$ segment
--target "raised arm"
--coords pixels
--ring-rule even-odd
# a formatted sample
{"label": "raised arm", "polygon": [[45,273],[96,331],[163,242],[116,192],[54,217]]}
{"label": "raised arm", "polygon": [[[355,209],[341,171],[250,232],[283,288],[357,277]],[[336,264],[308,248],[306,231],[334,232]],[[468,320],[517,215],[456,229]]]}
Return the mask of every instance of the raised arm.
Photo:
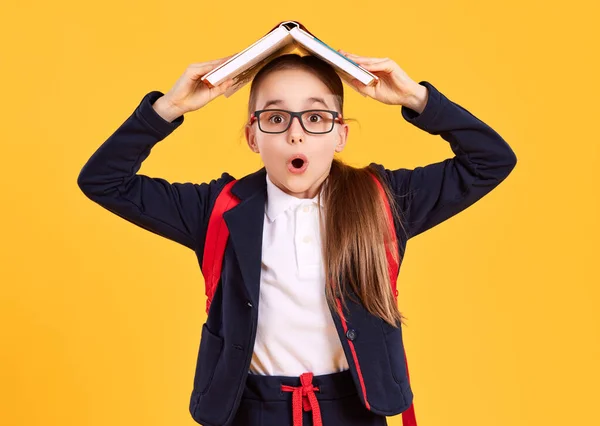
{"label": "raised arm", "polygon": [[188,183],[171,183],[161,178],[153,178],[137,173],[143,162],[149,155],[153,146],[173,132],[184,120],[183,114],[171,122],[166,121],[151,106],[163,93],[155,91],[147,94],[129,118],[100,146],[83,167],[78,177],[78,185],[86,196],[108,210],[141,227],[195,250],[202,237],[199,233],[208,214],[211,196],[219,191],[232,177],[225,173],[217,180],[202,184]]}
{"label": "raised arm", "polygon": [[143,162],[149,155],[154,145],[165,138],[184,122],[184,113],[197,110],[221,94],[231,85],[232,81],[228,81],[215,88],[207,88],[203,84],[197,85],[197,79],[228,58],[191,65],[166,95],[158,91],[153,91],[145,95],[141,102],[131,115],[94,153],[81,170],[77,181],[80,188],[87,197],[117,215],[143,228],[195,250],[199,250],[203,244],[205,224],[209,214],[209,209],[217,195],[225,184],[234,178],[225,172],[220,178],[207,183],[171,183],[161,178],[152,178],[138,173]]}
{"label": "raised arm", "polygon": [[455,155],[440,162],[413,169],[402,168],[395,170],[389,170],[378,164],[370,164],[384,174],[394,193],[398,204],[404,216],[407,238],[413,237],[433,227],[467,208],[488,193],[507,177],[515,166],[517,161],[515,153],[499,134],[464,108],[448,99],[429,82],[423,81],[418,83],[428,89],[427,102],[421,114],[403,105],[401,111],[404,120],[433,135],[439,135],[448,142]]}

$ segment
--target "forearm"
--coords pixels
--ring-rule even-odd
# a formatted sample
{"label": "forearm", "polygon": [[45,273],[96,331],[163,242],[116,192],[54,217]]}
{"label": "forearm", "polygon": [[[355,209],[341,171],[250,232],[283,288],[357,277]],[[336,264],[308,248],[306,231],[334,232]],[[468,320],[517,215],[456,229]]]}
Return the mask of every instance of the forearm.
{"label": "forearm", "polygon": [[[514,166],[516,159],[515,155],[511,148],[501,136],[492,128],[460,105],[450,100],[433,87],[433,89],[428,88],[428,99],[423,110],[419,113],[408,106],[402,106],[402,114],[409,122],[433,135],[439,135],[449,143],[456,156],[460,158],[460,163],[472,172],[476,179],[490,179],[494,181],[500,180],[507,175]],[[415,102],[415,108],[419,107],[419,102]],[[414,95],[416,99],[420,95]]]}
{"label": "forearm", "polygon": [[172,132],[183,122],[183,116],[174,122],[167,122],[153,109],[152,102],[160,96],[159,91],[145,96],[140,105],[134,112],[92,155],[81,170],[78,180],[80,188],[88,195],[95,194],[105,196],[111,193],[118,193],[117,187],[124,185],[133,178],[153,146]]}
{"label": "forearm", "polygon": [[407,121],[430,134],[441,136],[449,145],[455,155],[440,161],[411,169],[404,168],[390,170],[373,163],[386,176],[404,217],[406,237],[411,238],[451,217],[474,203],[488,193],[507,177],[516,164],[516,155],[502,137],[488,125],[458,104],[450,100],[429,83],[424,81],[419,85],[429,85],[426,107],[419,113],[419,105],[415,102],[415,110],[404,104],[401,109],[402,115]]}

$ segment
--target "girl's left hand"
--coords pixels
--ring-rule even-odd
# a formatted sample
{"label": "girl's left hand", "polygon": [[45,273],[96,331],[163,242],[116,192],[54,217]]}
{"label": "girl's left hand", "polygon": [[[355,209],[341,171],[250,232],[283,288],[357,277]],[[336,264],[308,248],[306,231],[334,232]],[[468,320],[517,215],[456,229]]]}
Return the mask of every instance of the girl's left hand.
{"label": "girl's left hand", "polygon": [[399,65],[389,58],[378,58],[364,57],[348,53],[342,50],[337,51],[347,57],[378,77],[380,82],[373,86],[367,86],[355,79],[351,81],[356,90],[383,103],[391,105],[402,105],[410,108],[417,107],[426,99],[427,92],[427,88],[419,84],[410,78],[405,71],[401,69]]}

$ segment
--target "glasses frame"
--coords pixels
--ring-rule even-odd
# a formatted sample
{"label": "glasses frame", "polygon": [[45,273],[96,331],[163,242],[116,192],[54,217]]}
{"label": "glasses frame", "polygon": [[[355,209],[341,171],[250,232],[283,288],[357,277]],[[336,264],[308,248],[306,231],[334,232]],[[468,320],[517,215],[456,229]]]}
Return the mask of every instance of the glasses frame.
{"label": "glasses frame", "polygon": [[[310,109],[296,112],[283,109],[265,109],[263,110],[256,110],[251,115],[249,124],[252,125],[256,120],[258,123],[259,130],[264,133],[273,134],[278,134],[285,133],[291,125],[294,117],[298,117],[298,120],[305,132],[311,134],[326,134],[331,132],[334,128],[336,121],[341,124],[345,124],[341,114],[336,111],[323,109]],[[327,112],[333,114],[332,126],[328,131],[322,132],[313,132],[306,129],[302,120],[302,115],[307,112],[312,112],[310,111],[321,112]],[[264,112],[271,112],[274,111],[279,111],[288,113],[291,117],[287,126],[284,130],[275,132],[267,131],[263,130],[260,124],[259,115]]]}

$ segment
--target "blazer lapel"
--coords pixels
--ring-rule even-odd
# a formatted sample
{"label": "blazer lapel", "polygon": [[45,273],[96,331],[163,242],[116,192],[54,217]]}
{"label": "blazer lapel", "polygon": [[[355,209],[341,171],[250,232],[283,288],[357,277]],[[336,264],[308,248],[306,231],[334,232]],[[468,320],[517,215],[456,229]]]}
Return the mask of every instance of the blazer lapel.
{"label": "blazer lapel", "polygon": [[230,233],[230,240],[233,246],[240,268],[245,286],[254,305],[258,306],[260,283],[262,248],[262,241],[265,207],[267,197],[266,178],[266,168],[262,169],[238,180],[231,189],[232,193],[240,199],[240,203],[226,212],[223,216]]}

